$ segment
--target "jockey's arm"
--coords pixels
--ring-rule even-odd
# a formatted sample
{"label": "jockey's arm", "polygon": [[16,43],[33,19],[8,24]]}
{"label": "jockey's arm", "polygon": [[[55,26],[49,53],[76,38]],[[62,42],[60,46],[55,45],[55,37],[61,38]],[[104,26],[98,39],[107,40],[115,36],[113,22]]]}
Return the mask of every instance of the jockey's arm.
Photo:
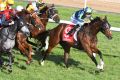
{"label": "jockey's arm", "polygon": [[95,19],[91,16],[90,19],[91,20]]}
{"label": "jockey's arm", "polygon": [[3,15],[1,21],[2,23],[0,24],[4,27],[9,26],[10,20],[7,21],[4,14]]}
{"label": "jockey's arm", "polygon": [[78,21],[83,23],[84,22],[84,18],[83,20],[82,18],[84,14],[84,12],[80,11],[82,12],[79,12],[77,16],[76,17],[76,18]]}

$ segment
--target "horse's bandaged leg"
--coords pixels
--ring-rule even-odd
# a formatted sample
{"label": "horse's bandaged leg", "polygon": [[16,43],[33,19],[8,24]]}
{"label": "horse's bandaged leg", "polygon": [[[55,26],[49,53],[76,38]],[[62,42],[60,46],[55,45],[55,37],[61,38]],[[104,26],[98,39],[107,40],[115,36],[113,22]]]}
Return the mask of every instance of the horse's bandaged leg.
{"label": "horse's bandaged leg", "polygon": [[93,56],[96,57],[96,53],[93,53]]}
{"label": "horse's bandaged leg", "polygon": [[100,59],[100,64],[102,70],[104,66],[104,63],[102,59]]}
{"label": "horse's bandaged leg", "polygon": [[97,65],[97,68],[103,70],[104,64],[103,60],[100,59],[100,65]]}
{"label": "horse's bandaged leg", "polygon": [[41,60],[40,63],[43,67],[44,65],[44,60]]}
{"label": "horse's bandaged leg", "polygon": [[48,36],[45,41],[46,46],[45,46],[44,50],[47,50],[49,45],[49,36]]}
{"label": "horse's bandaged leg", "polygon": [[35,55],[35,53],[34,52],[30,52],[31,55]]}
{"label": "horse's bandaged leg", "polygon": [[46,44],[44,48],[43,49],[45,52],[48,48],[49,44],[49,37],[48,35],[45,41],[45,45]]}

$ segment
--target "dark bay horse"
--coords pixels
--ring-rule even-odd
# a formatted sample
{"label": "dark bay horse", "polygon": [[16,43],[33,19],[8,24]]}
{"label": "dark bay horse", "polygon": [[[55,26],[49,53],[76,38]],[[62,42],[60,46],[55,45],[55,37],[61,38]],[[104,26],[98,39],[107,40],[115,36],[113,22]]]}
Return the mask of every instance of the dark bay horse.
{"label": "dark bay horse", "polygon": [[[97,36],[98,32],[102,32],[108,39],[112,39],[112,34],[110,30],[110,25],[107,20],[107,17],[106,17],[103,19],[99,17],[97,17],[89,23],[84,24],[84,25],[80,30],[78,33],[77,38],[77,43],[78,43],[76,47],[74,47],[75,42],[73,41],[74,42],[63,41],[63,33],[65,29],[68,25],[68,24],[63,23],[58,25],[58,26],[51,30],[47,31],[40,35],[39,36],[40,39],[38,40],[42,41],[43,44],[47,44],[46,45],[44,48],[45,51],[43,53],[43,57],[41,61],[41,65],[45,64],[44,63],[44,61],[54,47],[58,44],[59,44],[63,47],[64,51],[64,59],[66,67],[68,67],[68,57],[70,52],[70,48],[72,47],[76,48],[80,50],[84,50],[87,54],[92,60],[94,62],[98,69],[103,69],[104,64],[102,55],[101,51],[97,48]],[[100,64],[98,64],[95,58],[95,53],[97,53],[100,57]],[[41,37],[45,39],[43,40],[41,40]],[[46,35],[46,39],[45,37]]]}
{"label": "dark bay horse", "polygon": [[8,71],[12,72],[12,60],[13,62],[12,50],[15,45],[15,42],[16,34],[22,27],[26,27],[27,26],[22,18],[21,18],[17,16],[14,21],[14,24],[10,26],[3,28],[0,30],[0,58],[1,66],[3,62],[1,62],[1,56],[3,52],[6,52],[9,56]]}
{"label": "dark bay horse", "polygon": [[44,26],[46,26],[49,19],[49,18],[52,19],[57,23],[59,23],[60,19],[58,12],[59,11],[55,8],[54,4],[49,4],[51,5],[47,5],[41,10],[38,12],[40,13],[39,16]]}

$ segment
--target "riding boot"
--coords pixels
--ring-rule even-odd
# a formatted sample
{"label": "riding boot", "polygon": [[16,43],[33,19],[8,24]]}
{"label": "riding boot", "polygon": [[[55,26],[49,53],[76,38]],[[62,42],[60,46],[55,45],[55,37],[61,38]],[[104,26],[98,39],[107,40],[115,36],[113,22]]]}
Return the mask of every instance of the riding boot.
{"label": "riding boot", "polygon": [[35,25],[35,21],[32,19],[31,20],[31,24],[34,25]]}
{"label": "riding boot", "polygon": [[78,27],[81,27],[79,25],[75,25],[73,29],[72,29],[66,34],[69,35],[70,35],[75,32]]}

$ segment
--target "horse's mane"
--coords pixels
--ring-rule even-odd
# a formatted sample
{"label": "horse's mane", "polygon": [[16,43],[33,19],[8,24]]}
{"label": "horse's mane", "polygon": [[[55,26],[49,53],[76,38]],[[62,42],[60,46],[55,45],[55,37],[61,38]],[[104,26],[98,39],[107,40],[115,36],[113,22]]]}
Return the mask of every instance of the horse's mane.
{"label": "horse's mane", "polygon": [[47,5],[42,9],[41,8],[40,13],[43,13],[41,14],[45,13],[48,8]]}
{"label": "horse's mane", "polygon": [[100,17],[97,16],[97,17],[93,19],[90,23],[93,23],[97,21],[100,21]]}
{"label": "horse's mane", "polygon": [[83,26],[83,28],[87,27],[88,25],[92,25],[93,24],[97,21],[100,21],[101,20],[100,17],[96,16],[98,17],[95,17],[93,20],[92,19],[90,23],[85,23]]}

